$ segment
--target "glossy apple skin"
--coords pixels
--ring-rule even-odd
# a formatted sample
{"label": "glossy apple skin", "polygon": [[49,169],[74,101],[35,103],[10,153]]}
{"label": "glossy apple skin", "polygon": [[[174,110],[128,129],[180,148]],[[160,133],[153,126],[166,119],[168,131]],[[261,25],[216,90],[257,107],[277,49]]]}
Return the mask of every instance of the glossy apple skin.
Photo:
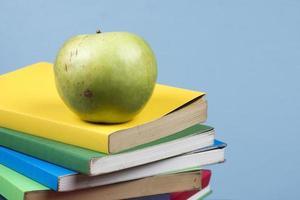
{"label": "glossy apple skin", "polygon": [[89,35],[81,35],[73,37],[66,42],[59,51],[54,64],[54,70],[56,87],[60,96],[66,105],[83,120],[92,122],[109,123],[119,123],[128,121],[134,118],[142,109],[150,98],[155,86],[157,75],[157,65],[155,56],[149,45],[140,37],[134,34],[125,32],[112,32],[108,33],[101,33]]}

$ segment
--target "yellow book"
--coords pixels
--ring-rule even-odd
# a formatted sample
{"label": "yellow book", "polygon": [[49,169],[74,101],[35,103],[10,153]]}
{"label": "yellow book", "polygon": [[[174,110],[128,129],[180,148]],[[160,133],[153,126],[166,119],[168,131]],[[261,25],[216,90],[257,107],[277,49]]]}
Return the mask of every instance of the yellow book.
{"label": "yellow book", "polygon": [[[204,93],[157,84],[155,88],[152,96],[142,111],[132,120],[126,123],[118,124],[99,124],[89,123],[81,120],[69,110],[60,98],[55,88],[54,75],[51,63],[40,62],[0,76],[0,89],[1,93],[0,104],[0,126],[73,145],[105,153],[112,153],[117,152],[164,137],[198,122],[206,120],[206,102],[202,97]],[[161,123],[156,123],[165,116],[164,125],[167,121],[172,122],[176,117],[175,113],[179,110],[185,111],[190,111],[182,106],[191,107],[190,103],[194,106],[196,100],[198,107],[197,114],[197,120],[192,117],[189,123],[185,122],[185,126],[177,127],[173,124],[174,128],[165,132],[156,129]],[[188,114],[183,114],[177,119]]]}

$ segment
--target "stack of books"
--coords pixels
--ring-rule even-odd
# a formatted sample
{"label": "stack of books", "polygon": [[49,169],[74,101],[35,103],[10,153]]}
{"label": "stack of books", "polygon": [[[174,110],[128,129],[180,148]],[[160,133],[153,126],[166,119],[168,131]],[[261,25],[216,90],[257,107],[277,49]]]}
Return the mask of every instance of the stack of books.
{"label": "stack of books", "polygon": [[204,93],[157,84],[151,98],[143,110],[131,121],[119,124],[101,124],[84,122],[72,113],[64,104],[58,95],[55,86],[53,70],[51,63],[38,63],[0,76],[0,194],[0,199],[17,200],[69,200],[141,199],[201,199],[211,193],[209,183],[212,171],[202,168],[208,165],[224,162],[224,143],[215,139],[214,128],[203,124],[207,117],[207,103]]}

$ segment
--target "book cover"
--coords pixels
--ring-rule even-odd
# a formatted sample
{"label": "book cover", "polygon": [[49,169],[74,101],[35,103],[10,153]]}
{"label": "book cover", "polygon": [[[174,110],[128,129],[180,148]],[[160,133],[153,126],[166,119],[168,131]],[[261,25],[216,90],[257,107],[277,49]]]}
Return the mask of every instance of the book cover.
{"label": "book cover", "polygon": [[[91,166],[92,160],[97,159],[104,157],[112,156],[107,154],[98,152],[59,142],[50,140],[43,138],[27,134],[17,131],[5,128],[0,128],[0,145],[4,146],[17,151],[64,167],[86,174],[91,174]],[[213,128],[205,125],[201,125],[197,124],[184,130],[174,134],[160,139],[150,143],[142,145],[138,147],[131,149],[135,151],[148,147],[161,144],[188,136],[197,133],[203,133],[212,130]],[[149,153],[145,156],[151,156]],[[145,159],[146,157],[140,158]]]}
{"label": "book cover", "polygon": [[81,120],[66,107],[58,95],[55,86],[52,64],[48,63],[37,63],[0,76],[0,90],[3,95],[0,99],[0,126],[65,143],[70,144],[105,153],[110,153],[110,136],[114,133],[134,127],[142,125],[160,118],[196,98],[204,95],[204,93],[157,84],[155,88],[152,96],[142,111],[132,120],[126,123],[118,124],[104,124],[88,123]]}
{"label": "book cover", "polygon": [[36,191],[49,190],[48,188],[12,170],[0,164],[0,194],[4,197],[9,200],[23,200],[24,196],[24,194],[28,191]]}
{"label": "book cover", "polygon": [[39,183],[54,190],[58,190],[58,180],[60,176],[66,176],[76,174],[78,173],[67,169],[47,162],[12,150],[4,147],[0,146],[0,164],[1,164]]}

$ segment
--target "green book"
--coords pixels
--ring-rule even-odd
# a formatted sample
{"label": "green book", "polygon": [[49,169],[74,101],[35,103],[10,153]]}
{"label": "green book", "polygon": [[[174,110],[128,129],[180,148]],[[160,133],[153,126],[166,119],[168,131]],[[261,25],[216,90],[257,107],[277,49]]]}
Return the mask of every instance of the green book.
{"label": "green book", "polygon": [[26,192],[36,191],[45,190],[49,190],[48,188],[24,176],[19,174],[12,170],[0,164],[0,194],[9,200],[23,200]]}
{"label": "green book", "polygon": [[0,145],[4,146],[9,148],[38,158],[85,174],[93,175],[97,175],[121,170],[175,156],[212,145],[214,141],[214,128],[204,125],[197,124],[195,125],[169,136],[132,148],[116,154],[107,154],[94,151],[55,141],[50,140],[16,131],[4,128],[0,128]]}

